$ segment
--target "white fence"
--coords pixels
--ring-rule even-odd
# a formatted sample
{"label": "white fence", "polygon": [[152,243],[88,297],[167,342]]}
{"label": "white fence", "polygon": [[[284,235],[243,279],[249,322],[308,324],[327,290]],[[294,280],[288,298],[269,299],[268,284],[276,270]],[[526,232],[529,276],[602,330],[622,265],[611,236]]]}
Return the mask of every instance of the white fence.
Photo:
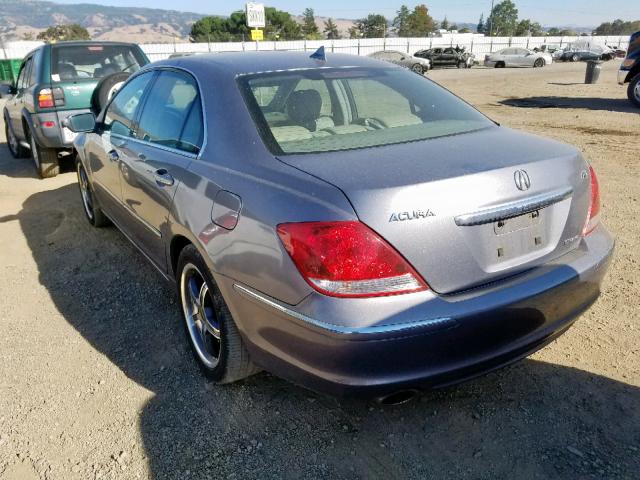
{"label": "white fence", "polygon": [[[284,41],[201,43],[143,44],[142,48],[152,61],[165,59],[176,53],[194,53],[244,51],[313,51],[322,46],[330,52],[365,55],[384,49],[398,50],[412,54],[419,50],[435,47],[458,46],[463,47],[479,56],[511,46],[530,48],[539,47],[545,44],[562,47],[578,40],[583,41],[587,40],[600,45],[604,44],[627,49],[629,36],[560,37],[484,37],[475,35],[461,34],[442,37],[356,39],[300,41]],[[0,59],[21,58],[42,42],[10,42],[0,48]]]}
{"label": "white fence", "polygon": [[511,46],[517,46],[532,49],[546,44],[561,47],[576,41],[590,41],[597,44],[627,49],[630,36],[558,37],[481,37],[473,35],[451,35],[444,37],[360,39],[281,41],[207,43],[146,44],[140,45],[152,61],[165,59],[176,53],[194,53],[244,51],[313,51],[322,46],[329,52],[366,55],[382,49],[398,50],[412,54],[419,50],[435,47],[460,46],[480,57],[486,54]]}

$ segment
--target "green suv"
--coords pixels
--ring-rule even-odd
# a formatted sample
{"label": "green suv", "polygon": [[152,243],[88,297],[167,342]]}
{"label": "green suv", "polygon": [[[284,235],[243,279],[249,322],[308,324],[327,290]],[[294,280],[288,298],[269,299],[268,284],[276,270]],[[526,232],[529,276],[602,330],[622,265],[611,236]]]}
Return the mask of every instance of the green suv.
{"label": "green suv", "polygon": [[24,57],[16,83],[9,88],[10,95],[3,110],[7,143],[13,156],[17,158],[32,156],[40,178],[57,176],[59,169],[59,159],[72,153],[72,143],[76,135],[63,125],[63,121],[71,115],[99,110],[113,93],[128,76],[150,62],[142,50],[136,44],[111,42],[74,42],[46,44],[37,48]]}

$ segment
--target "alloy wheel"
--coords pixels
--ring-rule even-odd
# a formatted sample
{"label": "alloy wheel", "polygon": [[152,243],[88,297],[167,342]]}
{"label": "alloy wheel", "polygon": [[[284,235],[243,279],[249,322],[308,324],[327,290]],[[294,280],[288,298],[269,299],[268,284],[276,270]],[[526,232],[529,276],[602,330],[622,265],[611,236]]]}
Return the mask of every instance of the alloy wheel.
{"label": "alloy wheel", "polygon": [[86,172],[79,161],[77,167],[77,172],[78,182],[81,194],[84,209],[87,216],[92,222],[94,218],[93,199],[89,182]]}
{"label": "alloy wheel", "polygon": [[8,146],[12,154],[12,155],[17,156],[19,145],[17,138],[14,134],[11,128],[7,125],[6,128],[6,132],[7,136]]}
{"label": "alloy wheel", "polygon": [[221,346],[221,329],[212,295],[204,276],[194,264],[188,263],[183,268],[180,280],[180,290],[182,306],[187,328],[193,345],[199,359],[208,369],[214,369],[220,360]]}

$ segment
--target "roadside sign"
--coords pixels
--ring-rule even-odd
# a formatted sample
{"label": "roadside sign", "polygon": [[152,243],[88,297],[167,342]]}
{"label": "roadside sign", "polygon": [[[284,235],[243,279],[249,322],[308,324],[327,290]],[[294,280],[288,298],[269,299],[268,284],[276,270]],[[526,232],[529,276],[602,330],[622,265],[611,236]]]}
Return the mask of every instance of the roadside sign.
{"label": "roadside sign", "polygon": [[251,31],[251,40],[256,41],[262,41],[264,37],[263,32],[263,30],[259,29],[254,29],[252,30]]}
{"label": "roadside sign", "polygon": [[[264,4],[254,3],[246,3],[246,12],[247,26],[250,28],[264,28],[266,24],[265,19],[265,15]],[[253,39],[253,32],[252,37]]]}

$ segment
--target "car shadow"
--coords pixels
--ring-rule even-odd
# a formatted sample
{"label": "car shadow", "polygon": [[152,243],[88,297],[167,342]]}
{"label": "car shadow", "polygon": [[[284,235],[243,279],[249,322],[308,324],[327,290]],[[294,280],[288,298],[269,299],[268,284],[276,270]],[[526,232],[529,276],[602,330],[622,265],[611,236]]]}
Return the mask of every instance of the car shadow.
{"label": "car shadow", "polygon": [[149,465],[154,479],[213,478],[539,478],[632,478],[640,469],[640,388],[577,369],[528,359],[458,387],[431,392],[407,404],[388,408],[362,400],[329,398],[303,389],[263,372],[235,385],[215,386],[203,378],[191,356],[183,331],[177,298],[173,290],[115,228],[94,229],[85,221],[75,184],[29,196],[17,217],[38,267],[40,283],[46,287],[60,314],[98,351],[102,353],[129,378],[155,394],[141,410],[139,424]]}
{"label": "car shadow", "polygon": [[[3,161],[0,167],[0,175],[4,175],[13,178],[37,178],[37,175],[33,160],[29,157],[23,158],[13,158],[6,143],[7,142],[0,142],[0,150],[2,154]],[[74,166],[72,158],[69,156],[60,160],[60,169],[61,173],[69,172],[74,170]]]}
{"label": "car shadow", "polygon": [[531,108],[548,108],[571,109],[583,109],[603,111],[609,111],[629,113],[640,113],[640,109],[635,108],[628,100],[616,98],[562,97],[564,96],[534,96],[536,97],[516,98],[505,99],[498,102],[499,104],[512,107]]}

